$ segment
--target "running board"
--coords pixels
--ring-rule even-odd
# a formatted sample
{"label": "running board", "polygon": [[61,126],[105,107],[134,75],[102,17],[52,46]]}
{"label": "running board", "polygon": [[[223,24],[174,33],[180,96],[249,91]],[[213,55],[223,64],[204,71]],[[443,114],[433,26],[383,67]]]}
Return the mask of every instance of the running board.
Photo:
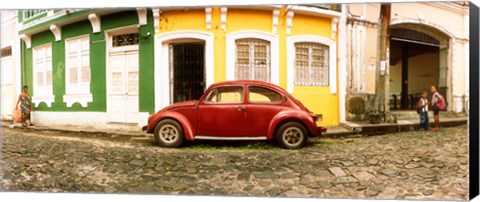
{"label": "running board", "polygon": [[242,140],[267,140],[267,138],[265,137],[224,137],[206,136],[195,136],[194,139],[197,140],[235,140],[233,141]]}

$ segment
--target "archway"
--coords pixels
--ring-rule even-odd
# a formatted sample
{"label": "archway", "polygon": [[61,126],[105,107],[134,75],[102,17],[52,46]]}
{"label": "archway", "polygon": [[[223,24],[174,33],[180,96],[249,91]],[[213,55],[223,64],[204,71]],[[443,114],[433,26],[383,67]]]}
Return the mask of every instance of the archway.
{"label": "archway", "polygon": [[[452,40],[451,35],[437,26],[420,21],[418,22],[394,22],[390,28],[390,84],[389,92],[390,100],[389,104],[391,110],[410,110],[415,108],[415,104],[424,90],[430,93],[430,85],[438,84],[440,93],[446,97],[447,103],[451,103],[452,95],[451,68],[452,70]],[[448,109],[452,109],[449,105]]]}

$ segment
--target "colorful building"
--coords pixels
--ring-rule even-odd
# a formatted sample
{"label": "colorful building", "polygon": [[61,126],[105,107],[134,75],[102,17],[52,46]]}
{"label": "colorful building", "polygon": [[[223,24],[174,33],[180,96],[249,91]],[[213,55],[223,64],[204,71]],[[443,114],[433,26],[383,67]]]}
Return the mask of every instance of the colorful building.
{"label": "colorful building", "polygon": [[[271,82],[284,88],[316,114],[322,114],[323,118],[319,125],[332,126],[355,118],[350,106],[352,98],[363,99],[363,106],[367,106],[375,94],[376,83],[378,23],[380,4],[376,3],[341,5],[328,4],[304,6],[298,5],[217,6],[207,7],[165,7],[129,9],[74,9],[24,10],[18,12],[18,35],[22,40],[19,50],[21,57],[18,67],[21,77],[16,88],[24,84],[29,85],[34,104],[33,123],[40,125],[79,125],[87,127],[103,127],[139,129],[146,124],[148,116],[170,104],[190,99],[198,99],[209,85],[220,81],[240,79],[253,79]],[[431,84],[438,83],[447,100],[449,112],[464,112],[468,101],[468,5],[461,2],[426,3],[392,3],[392,9],[389,60],[384,71],[388,76],[389,104],[391,109],[412,110],[409,104],[419,92],[427,90]],[[368,109],[363,108],[363,113],[368,113]]]}
{"label": "colorful building", "polygon": [[154,9],[154,21],[159,23],[155,27],[155,44],[154,48],[155,56],[154,77],[155,93],[155,110],[158,110],[176,101],[193,98],[199,98],[205,88],[215,82],[239,79],[252,79],[270,82],[281,86],[306,105],[309,109],[315,113],[323,115],[322,125],[337,125],[339,121],[339,112],[337,86],[337,29],[340,12],[323,8],[298,6],[237,6],[235,7],[177,8]]}
{"label": "colorful building", "polygon": [[339,121],[339,98],[337,89],[337,27],[341,14],[336,7],[327,5],[311,7],[294,6],[203,7],[181,8],[176,7],[128,10],[99,9],[33,10],[19,11],[19,35],[22,40],[22,83],[29,85],[34,105],[33,122],[38,125],[81,125],[87,127],[127,127],[140,129],[145,124],[149,115],[172,103],[190,99],[198,99],[209,84],[226,80],[241,79],[264,80],[284,87],[312,111],[323,116],[322,125],[337,125]]}
{"label": "colorful building", "polygon": [[38,125],[76,125],[96,127],[106,127],[115,126],[118,122],[123,126],[135,126],[144,123],[149,114],[153,113],[153,58],[153,22],[152,12],[146,9],[126,10],[54,9],[52,10],[27,10],[19,11],[19,35],[23,41],[21,50],[22,60],[22,83],[29,85],[34,107],[32,122]]}

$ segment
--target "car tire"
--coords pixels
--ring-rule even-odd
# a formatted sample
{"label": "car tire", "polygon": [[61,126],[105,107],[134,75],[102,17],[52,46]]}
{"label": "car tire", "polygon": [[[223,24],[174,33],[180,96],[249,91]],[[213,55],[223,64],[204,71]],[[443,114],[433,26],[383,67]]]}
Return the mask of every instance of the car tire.
{"label": "car tire", "polygon": [[297,149],[302,148],[306,144],[308,140],[308,136],[307,131],[303,125],[299,123],[295,122],[287,122],[279,127],[276,133],[276,139],[278,143],[282,148],[289,149]]}
{"label": "car tire", "polygon": [[180,147],[184,140],[184,136],[183,129],[180,124],[176,121],[171,119],[164,119],[157,124],[154,131],[154,141],[158,146],[163,147],[175,148]]}

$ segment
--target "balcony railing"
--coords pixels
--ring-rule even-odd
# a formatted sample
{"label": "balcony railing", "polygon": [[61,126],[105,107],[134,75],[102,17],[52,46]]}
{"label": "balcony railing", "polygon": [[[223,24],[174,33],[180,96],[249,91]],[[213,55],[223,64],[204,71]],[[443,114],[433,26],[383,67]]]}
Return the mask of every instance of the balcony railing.
{"label": "balcony railing", "polygon": [[35,17],[43,13],[45,13],[49,11],[49,9],[37,9],[35,10],[23,10],[23,19],[24,21]]}
{"label": "balcony railing", "polygon": [[306,6],[314,7],[322,9],[330,10],[338,12],[341,12],[341,4],[310,4],[312,5],[308,5]]}

